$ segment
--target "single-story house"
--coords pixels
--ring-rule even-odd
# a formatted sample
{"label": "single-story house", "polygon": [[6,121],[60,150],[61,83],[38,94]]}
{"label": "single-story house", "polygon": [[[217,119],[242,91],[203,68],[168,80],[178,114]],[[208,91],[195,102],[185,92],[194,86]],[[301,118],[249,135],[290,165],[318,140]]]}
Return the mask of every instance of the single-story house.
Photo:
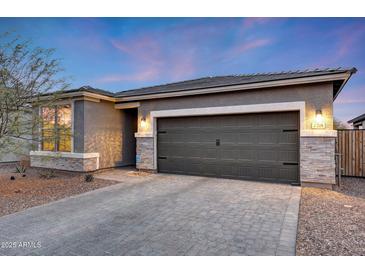
{"label": "single-story house", "polygon": [[365,113],[352,119],[347,122],[350,124],[352,124],[352,127],[355,129],[365,129]]}
{"label": "single-story house", "polygon": [[47,109],[40,110],[49,116],[46,121],[51,121],[41,131],[45,137],[50,126],[58,124],[59,128],[70,133],[54,142],[44,141],[39,146],[37,151],[30,151],[31,166],[86,172],[113,167],[135,165],[138,169],[159,172],[275,182],[330,187],[335,183],[335,141],[337,133],[333,128],[333,102],[356,69],[338,68],[334,69],[295,71],[273,73],[209,77],[113,93],[86,86],[81,88],[63,92],[60,96],[62,100],[53,110]]}

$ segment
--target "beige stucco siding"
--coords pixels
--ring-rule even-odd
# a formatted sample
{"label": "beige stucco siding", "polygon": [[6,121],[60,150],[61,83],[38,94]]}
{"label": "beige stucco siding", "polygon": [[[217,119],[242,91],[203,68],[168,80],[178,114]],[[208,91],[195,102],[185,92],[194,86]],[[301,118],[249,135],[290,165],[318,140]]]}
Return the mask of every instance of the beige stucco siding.
{"label": "beige stucco siding", "polygon": [[[123,111],[114,108],[114,103],[105,101],[98,102],[84,101],[84,123],[83,134],[84,138],[83,142],[83,152],[88,153],[92,153],[96,152],[100,154],[99,168],[104,168],[134,164],[135,154],[128,151],[130,142],[133,142],[134,137],[133,135],[135,130],[132,129],[131,117]],[[75,128],[75,133],[77,134],[77,128]]]}
{"label": "beige stucco siding", "polygon": [[149,120],[151,111],[162,110],[180,109],[225,106],[256,104],[263,104],[304,101],[306,103],[305,112],[305,129],[311,129],[311,125],[317,109],[321,110],[326,122],[326,129],[333,130],[333,90],[332,83],[321,83],[317,84],[292,86],[252,90],[238,91],[221,93],[204,95],[199,95],[184,97],[179,97],[162,99],[146,100],[140,102],[139,113],[139,122],[142,117],[147,119],[147,128],[140,128],[140,122],[138,132],[150,132],[153,130],[149,127],[151,124]]}

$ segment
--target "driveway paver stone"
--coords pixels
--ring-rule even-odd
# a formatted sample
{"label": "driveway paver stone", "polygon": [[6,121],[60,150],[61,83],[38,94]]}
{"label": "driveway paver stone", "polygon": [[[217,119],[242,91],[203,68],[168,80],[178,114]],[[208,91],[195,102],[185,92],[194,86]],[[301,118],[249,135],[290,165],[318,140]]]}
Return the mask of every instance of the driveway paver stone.
{"label": "driveway paver stone", "polygon": [[[295,244],[300,194],[300,188],[282,184],[266,183],[202,177],[160,174],[153,174],[145,176],[130,176],[128,171],[121,169],[98,174],[99,178],[120,180],[121,183],[6,216],[0,217],[0,244],[15,243],[15,248],[0,247],[0,254],[7,255],[295,255]],[[42,247],[18,247],[21,242],[38,242]]]}

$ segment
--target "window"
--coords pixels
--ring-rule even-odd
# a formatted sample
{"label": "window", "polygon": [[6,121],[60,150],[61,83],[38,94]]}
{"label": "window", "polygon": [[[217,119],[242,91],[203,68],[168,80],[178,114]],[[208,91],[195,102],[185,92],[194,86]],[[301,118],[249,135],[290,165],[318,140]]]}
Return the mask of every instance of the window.
{"label": "window", "polygon": [[71,152],[72,125],[71,120],[71,105],[59,105],[61,106],[47,107],[43,107],[41,112],[42,118],[42,150],[48,151]]}

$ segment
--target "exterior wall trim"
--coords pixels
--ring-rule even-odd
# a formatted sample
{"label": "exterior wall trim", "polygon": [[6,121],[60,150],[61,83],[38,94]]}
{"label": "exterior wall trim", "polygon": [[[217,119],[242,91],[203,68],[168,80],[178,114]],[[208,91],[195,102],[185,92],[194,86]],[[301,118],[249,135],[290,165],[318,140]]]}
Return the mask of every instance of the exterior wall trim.
{"label": "exterior wall trim", "polygon": [[233,114],[255,113],[270,112],[293,111],[299,111],[300,121],[300,132],[302,133],[305,129],[305,101],[298,101],[296,102],[287,102],[279,103],[263,104],[241,105],[218,107],[199,108],[181,109],[168,110],[152,111],[150,113],[150,120],[152,132],[139,132],[134,135],[137,137],[149,137],[154,138],[154,148],[153,167],[156,171],[157,167],[157,141],[156,143],[157,135],[157,118],[166,117],[198,116],[203,115],[210,115]]}
{"label": "exterior wall trim", "polygon": [[[116,98],[110,96],[98,94],[92,92],[84,91],[76,91],[78,92],[63,93],[57,94],[57,99],[66,98],[83,97],[79,99],[82,100],[89,100],[89,98],[103,100],[114,102],[116,102]],[[43,96],[39,99],[44,100],[50,100],[48,99],[53,98],[55,97],[51,95],[49,96]]]}
{"label": "exterior wall trim", "polygon": [[154,137],[152,132],[145,132],[147,133],[141,132],[136,132],[135,135],[136,138],[143,138]]}
{"label": "exterior wall trim", "polygon": [[90,158],[99,158],[99,153],[82,153],[66,152],[62,152],[44,151],[30,151],[30,156],[37,156],[54,157],[73,158],[87,159]]}
{"label": "exterior wall trim", "polygon": [[337,136],[337,130],[302,130],[301,133],[300,137],[327,137],[336,138]]}
{"label": "exterior wall trim", "polygon": [[123,109],[138,108],[140,106],[140,102],[132,102],[128,103],[116,103],[115,105],[115,109]]}

